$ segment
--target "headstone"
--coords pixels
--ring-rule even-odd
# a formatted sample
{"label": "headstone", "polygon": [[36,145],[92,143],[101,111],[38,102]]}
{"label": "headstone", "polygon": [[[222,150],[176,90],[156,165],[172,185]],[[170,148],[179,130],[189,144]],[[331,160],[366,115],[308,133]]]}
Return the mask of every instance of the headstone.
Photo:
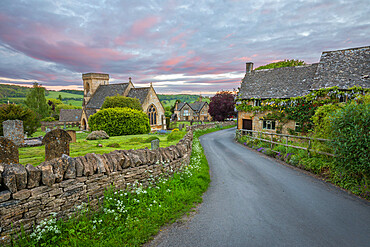
{"label": "headstone", "polygon": [[74,130],[67,130],[67,133],[71,136],[72,140],[71,143],[76,143],[76,131]]}
{"label": "headstone", "polygon": [[45,146],[45,161],[47,161],[51,160],[55,158],[58,158],[65,154],[69,156],[69,144],[72,140],[71,136],[65,131],[61,129],[56,129],[47,133],[43,139],[42,142]]}
{"label": "headstone", "polygon": [[184,125],[183,124],[179,124],[179,130],[181,131],[183,129]]}
{"label": "headstone", "polygon": [[19,146],[23,144],[24,144],[24,136],[23,121],[19,120],[7,120],[2,123],[3,125],[3,129],[4,137],[14,142],[15,145]]}
{"label": "headstone", "polygon": [[163,129],[164,131],[165,120],[165,116],[163,115],[161,115],[162,131]]}
{"label": "headstone", "polygon": [[2,137],[0,137],[0,163],[13,164],[19,163],[19,157],[18,148],[16,144],[12,141],[6,138]]}
{"label": "headstone", "polygon": [[159,139],[154,139],[156,140],[152,140],[151,143],[151,150],[154,150],[159,148],[159,141],[160,143]]}

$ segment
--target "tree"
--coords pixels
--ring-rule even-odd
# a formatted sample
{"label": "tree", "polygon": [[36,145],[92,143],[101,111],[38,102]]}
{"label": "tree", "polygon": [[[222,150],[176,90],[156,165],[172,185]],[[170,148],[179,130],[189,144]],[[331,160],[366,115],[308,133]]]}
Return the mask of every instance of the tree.
{"label": "tree", "polygon": [[235,115],[235,98],[233,93],[228,91],[221,91],[223,92],[218,92],[216,95],[211,98],[209,106],[209,113],[213,118],[214,120],[219,121],[223,121],[227,118],[231,116]]}
{"label": "tree", "polygon": [[[1,105],[0,106],[0,123],[7,120],[22,120],[23,122],[24,131],[27,135],[31,136],[32,134],[36,132],[37,129],[40,125],[37,114],[33,111],[31,109],[25,108],[19,105],[11,104],[3,104]],[[1,123],[0,126],[0,135],[3,135],[3,127]]]}
{"label": "tree", "polygon": [[27,94],[25,102],[26,106],[37,113],[38,113],[40,119],[49,116],[50,110],[50,109],[46,101],[45,94],[45,88],[38,84],[39,83],[35,83],[34,82],[33,87],[29,93]]}
{"label": "tree", "polygon": [[125,97],[121,95],[117,94],[116,96],[108,97],[106,97],[103,104],[101,109],[112,108],[118,108],[116,107],[122,108],[126,107],[142,111],[142,108],[140,103],[138,99],[134,98]]}
{"label": "tree", "polygon": [[304,61],[300,60],[295,60],[293,59],[291,60],[286,59],[283,61],[276,62],[261,66],[255,69],[255,70],[268,69],[284,67],[290,67],[303,65],[307,64]]}

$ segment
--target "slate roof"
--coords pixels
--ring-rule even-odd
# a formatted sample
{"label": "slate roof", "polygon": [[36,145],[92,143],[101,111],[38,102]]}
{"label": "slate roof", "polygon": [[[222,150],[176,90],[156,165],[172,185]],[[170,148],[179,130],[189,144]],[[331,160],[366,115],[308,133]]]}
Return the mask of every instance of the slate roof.
{"label": "slate roof", "polygon": [[206,102],[202,102],[198,101],[190,104],[189,105],[195,112],[199,112],[203,107],[205,104],[209,104]]}
{"label": "slate roof", "polygon": [[150,87],[145,87],[147,88],[134,88],[130,89],[129,93],[128,93],[127,97],[133,98],[137,98],[140,102],[142,105],[150,90]]}
{"label": "slate roof", "polygon": [[322,53],[319,64],[317,69],[312,87],[313,90],[337,86],[341,89],[347,89],[356,85],[365,88],[370,88],[370,45],[365,47],[354,48],[334,51],[326,51]]}
{"label": "slate roof", "polygon": [[64,122],[78,122],[81,120],[82,110],[83,109],[62,109],[60,110],[59,121]]}
{"label": "slate roof", "polygon": [[238,96],[245,99],[252,98],[259,98],[263,99],[268,98],[287,98],[301,96],[308,94],[317,68],[318,64],[311,64],[302,66],[288,67],[260,70],[254,70],[251,72],[246,74],[241,84]]}
{"label": "slate roof", "polygon": [[123,95],[129,84],[130,83],[120,83],[120,84],[100,85],[96,91],[91,98],[86,106],[86,108],[99,109],[101,108],[103,104],[106,97],[109,97],[114,96],[118,94]]}
{"label": "slate roof", "polygon": [[183,103],[178,103],[178,105],[177,110],[180,111],[183,107],[184,106],[188,103],[184,102],[181,102]]}
{"label": "slate roof", "polygon": [[86,116],[88,120],[89,118],[89,117],[97,112],[97,110],[95,109],[86,109]]}

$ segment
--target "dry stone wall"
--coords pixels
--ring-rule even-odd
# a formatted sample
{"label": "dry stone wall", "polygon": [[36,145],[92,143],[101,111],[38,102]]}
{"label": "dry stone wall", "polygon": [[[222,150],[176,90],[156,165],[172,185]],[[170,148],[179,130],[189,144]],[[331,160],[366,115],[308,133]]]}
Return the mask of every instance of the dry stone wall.
{"label": "dry stone wall", "polygon": [[[147,149],[133,150],[118,150],[103,155],[91,153],[84,156],[72,158],[64,154],[62,157],[43,162],[38,166],[0,163],[0,245],[9,243],[11,234],[16,234],[20,232],[22,225],[26,233],[30,233],[35,225],[50,217],[51,213],[56,213],[56,218],[63,218],[73,214],[78,206],[85,202],[89,201],[89,205],[93,208],[99,207],[98,203],[103,198],[105,190],[114,185],[116,189],[126,189],[127,185],[137,182],[147,185],[151,178],[163,174],[171,174],[177,171],[183,166],[189,164],[192,147],[193,132],[189,131],[177,144],[169,147],[152,150]],[[198,126],[203,129],[212,128],[215,124]],[[195,130],[196,126],[191,126],[191,130]]]}

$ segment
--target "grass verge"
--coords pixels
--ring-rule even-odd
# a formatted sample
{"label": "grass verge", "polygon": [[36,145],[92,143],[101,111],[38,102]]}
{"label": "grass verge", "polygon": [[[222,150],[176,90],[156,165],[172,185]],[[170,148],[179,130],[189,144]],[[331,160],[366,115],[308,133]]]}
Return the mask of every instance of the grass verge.
{"label": "grass verge", "polygon": [[202,202],[202,194],[207,190],[210,180],[208,163],[198,138],[202,135],[230,127],[198,131],[194,132],[193,146],[190,164],[170,177],[166,175],[152,178],[149,187],[145,188],[140,184],[136,183],[124,191],[118,191],[113,187],[106,191],[105,198],[99,211],[91,211],[88,204],[79,206],[74,216],[66,220],[52,218],[39,224],[30,235],[19,233],[19,240],[13,242],[13,246],[135,246],[139,246],[146,242],[159,231],[161,226],[167,223],[173,222],[189,211],[197,204]]}

